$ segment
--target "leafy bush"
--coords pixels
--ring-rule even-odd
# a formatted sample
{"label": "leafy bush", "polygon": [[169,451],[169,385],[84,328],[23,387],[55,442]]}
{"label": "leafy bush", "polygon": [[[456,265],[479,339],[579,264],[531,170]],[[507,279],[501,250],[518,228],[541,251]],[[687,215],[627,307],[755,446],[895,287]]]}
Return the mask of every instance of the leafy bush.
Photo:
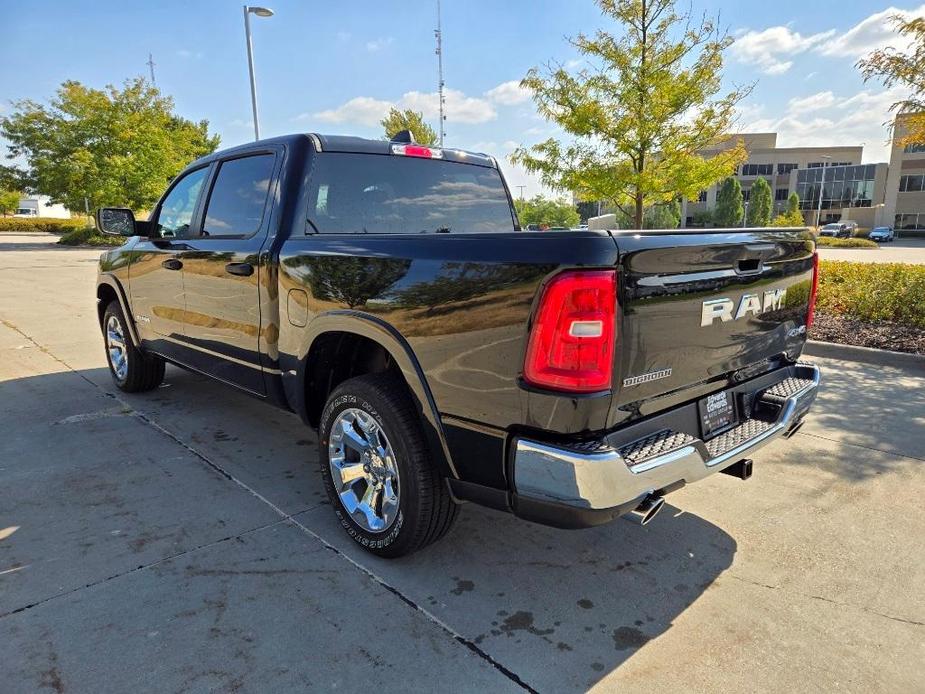
{"label": "leafy bush", "polygon": [[98,246],[119,246],[127,239],[116,236],[106,235],[102,235],[92,228],[82,227],[66,233],[58,240],[58,244],[70,246],[79,246],[83,245]]}
{"label": "leafy bush", "polygon": [[862,320],[875,321],[888,321],[925,328],[925,266],[901,263],[863,263],[823,260],[820,264],[820,281],[816,305],[820,310]]}
{"label": "leafy bush", "polygon": [[878,248],[876,242],[863,238],[846,238],[824,237],[819,236],[816,240],[816,245],[823,247],[863,248]]}
{"label": "leafy bush", "polygon": [[86,221],[82,218],[65,219],[33,217],[0,217],[0,231],[28,231],[62,233],[86,227]]}

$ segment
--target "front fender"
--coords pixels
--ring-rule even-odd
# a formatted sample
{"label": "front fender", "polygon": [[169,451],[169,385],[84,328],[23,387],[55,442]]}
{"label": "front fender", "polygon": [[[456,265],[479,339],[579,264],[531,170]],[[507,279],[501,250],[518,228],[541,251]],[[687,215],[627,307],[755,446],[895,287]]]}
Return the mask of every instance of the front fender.
{"label": "front fender", "polygon": [[348,310],[338,310],[322,314],[314,318],[304,330],[296,368],[283,370],[284,385],[289,402],[307,423],[307,406],[305,400],[306,369],[308,364],[308,356],[315,341],[324,334],[334,332],[352,333],[374,341],[387,351],[407,382],[416,406],[420,413],[422,426],[438,467],[445,476],[459,479],[457,472],[453,465],[439,413],[423,372],[411,347],[400,333],[393,326],[370,314]]}
{"label": "front fender", "polygon": [[[134,316],[131,311],[127,296],[121,283],[114,275],[107,273],[101,273],[97,279],[97,284],[96,295],[98,304],[105,297],[106,290],[102,290],[103,286],[111,288],[119,302],[128,327],[128,330],[133,343],[136,347],[140,345],[140,341],[135,322]],[[102,315],[101,309],[97,310],[101,318]]]}

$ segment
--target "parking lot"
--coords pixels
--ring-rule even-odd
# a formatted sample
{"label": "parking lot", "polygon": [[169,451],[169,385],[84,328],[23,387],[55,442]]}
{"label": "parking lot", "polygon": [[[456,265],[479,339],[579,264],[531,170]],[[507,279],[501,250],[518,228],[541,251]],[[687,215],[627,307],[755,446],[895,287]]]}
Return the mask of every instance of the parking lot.
{"label": "parking lot", "polygon": [[917,264],[925,264],[925,239],[919,238],[898,238],[893,242],[880,244],[877,249],[865,248],[819,248],[820,257],[829,260],[848,260],[856,262],[867,262],[890,263],[897,262]]}
{"label": "parking lot", "polygon": [[0,653],[1,690],[70,692],[359,690],[583,692],[587,690],[909,692],[925,689],[925,371],[819,359],[825,381],[813,414],[798,435],[762,449],[747,483],[719,474],[671,495],[663,513],[644,529],[624,520],[586,531],[557,531],[469,505],[446,540],[398,562],[375,559],[348,543],[327,504],[317,467],[316,438],[297,418],[193,374],[169,367],[165,384],[152,393],[130,397],[112,387],[94,314],[95,250],[55,247],[56,236],[0,233]]}

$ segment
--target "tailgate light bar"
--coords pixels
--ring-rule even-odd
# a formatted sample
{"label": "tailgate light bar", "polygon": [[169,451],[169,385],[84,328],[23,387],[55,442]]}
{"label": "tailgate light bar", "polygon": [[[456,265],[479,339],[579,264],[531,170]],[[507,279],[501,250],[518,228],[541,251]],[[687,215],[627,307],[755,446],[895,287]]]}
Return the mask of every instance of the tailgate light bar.
{"label": "tailgate light bar", "polygon": [[391,144],[391,150],[392,154],[406,156],[436,159],[443,159],[443,152],[441,149],[409,144]]}

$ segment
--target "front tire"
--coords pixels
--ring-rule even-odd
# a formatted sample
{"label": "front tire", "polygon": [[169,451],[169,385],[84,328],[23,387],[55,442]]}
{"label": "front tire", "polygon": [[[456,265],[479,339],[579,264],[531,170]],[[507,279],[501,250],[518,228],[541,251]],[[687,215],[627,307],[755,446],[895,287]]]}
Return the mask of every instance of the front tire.
{"label": "front tire", "polygon": [[398,557],[412,553],[443,537],[450,528],[458,513],[458,506],[453,502],[443,479],[431,463],[431,454],[404,383],[391,374],[369,374],[344,381],[332,392],[322,413],[319,430],[320,460],[325,488],[338,520],[349,536],[366,550],[383,557]]}
{"label": "front tire", "polygon": [[102,327],[108,366],[116,386],[124,392],[143,392],[157,387],[163,380],[165,372],[165,362],[158,357],[144,354],[133,344],[121,306],[117,300],[112,300],[104,311]]}

